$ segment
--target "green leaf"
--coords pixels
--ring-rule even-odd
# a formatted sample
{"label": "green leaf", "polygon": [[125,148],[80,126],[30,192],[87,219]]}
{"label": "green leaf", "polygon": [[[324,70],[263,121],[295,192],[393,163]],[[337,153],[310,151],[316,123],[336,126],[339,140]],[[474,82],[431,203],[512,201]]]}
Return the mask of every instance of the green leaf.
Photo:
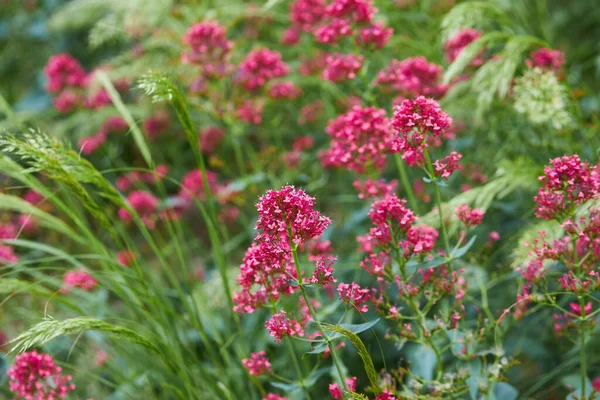
{"label": "green leaf", "polygon": [[[571,400],[575,395],[575,398],[581,398],[582,393],[581,376],[580,374],[571,374],[560,379],[562,383],[571,393],[564,400]],[[589,379],[586,377],[585,381],[586,389],[586,396],[593,392],[593,388]]]}
{"label": "green leaf", "polygon": [[455,250],[457,251],[452,252],[451,257],[452,259],[456,259],[461,257],[471,248],[474,243],[476,239],[476,235],[472,236],[468,243],[464,246],[457,249]]}
{"label": "green leaf", "polygon": [[365,331],[369,329],[375,325],[379,322],[380,318],[376,318],[378,319],[361,324],[343,324],[337,325],[355,334],[358,334]]}
{"label": "green leaf", "polygon": [[469,393],[472,400],[478,400],[477,396],[478,394],[479,386],[479,382],[477,377],[475,376],[470,376],[466,381],[466,382],[469,387]]}
{"label": "green leaf", "polygon": [[511,385],[505,382],[500,382],[493,386],[493,394],[497,400],[516,400],[519,394],[518,390]]}
{"label": "green leaf", "polygon": [[122,101],[118,92],[114,87],[107,74],[102,71],[96,71],[95,76],[107,91],[111,100],[115,107],[119,112],[128,124],[133,136],[135,142],[149,168],[153,168],[153,163],[150,150],[146,142],[146,138],[137,125],[132,115]]}
{"label": "green leaf", "polygon": [[417,344],[411,347],[411,351],[408,353],[408,357],[411,363],[411,372],[425,380],[432,380],[434,375],[434,370],[436,366],[436,356],[434,351],[429,346],[421,344]]}

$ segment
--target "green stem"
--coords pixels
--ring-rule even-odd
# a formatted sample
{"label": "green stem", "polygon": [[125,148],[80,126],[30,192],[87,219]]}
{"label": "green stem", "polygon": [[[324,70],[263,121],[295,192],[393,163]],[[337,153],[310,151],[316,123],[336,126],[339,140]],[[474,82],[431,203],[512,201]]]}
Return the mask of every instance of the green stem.
{"label": "green stem", "polygon": [[[586,394],[587,374],[586,367],[585,344],[585,328],[584,326],[585,322],[583,319],[581,322],[581,332],[580,339],[581,337],[580,350],[580,361],[581,383],[582,399],[586,399]],[[584,314],[583,305],[582,307],[582,314]]]}
{"label": "green stem", "polygon": [[306,396],[306,399],[310,400],[311,398],[310,394],[307,389],[304,382],[304,377],[298,360],[293,347],[292,342],[289,336],[285,341],[292,359],[299,379],[300,385],[302,389]]}
{"label": "green stem", "polygon": [[410,203],[411,207],[418,216],[420,214],[418,204],[412,187],[410,184],[406,170],[405,164],[401,157],[398,153],[395,153],[394,156],[402,184]]}
{"label": "green stem", "polygon": [[345,375],[342,368],[336,351],[334,346],[332,346],[331,341],[327,333],[321,324],[311,304],[302,281],[302,273],[296,247],[293,243],[290,243],[292,250],[294,260],[298,279],[298,284],[311,316],[328,345],[335,366],[345,391],[349,391],[346,381]]}
{"label": "green stem", "polygon": [[[450,257],[450,249],[449,240],[445,223],[443,214],[441,197],[438,184],[437,183],[437,178],[434,173],[433,166],[429,155],[427,149],[424,152],[426,162],[426,166],[430,176],[429,177],[434,185],[435,198],[438,211],[439,218],[442,235],[446,252],[448,257]],[[450,262],[448,262],[448,266],[450,267]]]}

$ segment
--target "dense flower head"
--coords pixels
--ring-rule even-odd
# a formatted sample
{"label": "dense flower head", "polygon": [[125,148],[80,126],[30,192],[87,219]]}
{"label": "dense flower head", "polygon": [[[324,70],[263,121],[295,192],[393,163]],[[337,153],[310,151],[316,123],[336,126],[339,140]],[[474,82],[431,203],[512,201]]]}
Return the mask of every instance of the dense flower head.
{"label": "dense flower head", "polygon": [[249,371],[250,375],[259,376],[271,372],[271,364],[269,360],[266,355],[266,351],[261,351],[250,354],[250,358],[242,359],[242,363],[245,368]]}
{"label": "dense flower head", "polygon": [[78,146],[84,155],[89,155],[95,152],[103,146],[107,139],[107,134],[102,130],[93,135],[81,138],[78,142]]}
{"label": "dense flower head", "polygon": [[300,40],[300,35],[301,31],[297,28],[296,27],[292,27],[287,29],[282,33],[281,40],[281,44],[287,45],[290,46],[296,45]]}
{"label": "dense flower head", "polygon": [[50,57],[47,64],[44,69],[45,74],[48,80],[47,86],[47,90],[51,92],[59,92],[68,87],[84,87],[87,82],[87,74],[79,62],[68,54],[58,54]]}
{"label": "dense flower head", "polygon": [[321,155],[323,165],[341,167],[360,173],[372,170],[380,170],[385,167],[386,157],[391,145],[392,136],[385,110],[371,107],[354,106],[350,111],[329,122],[326,131],[331,138],[330,148]]}
{"label": "dense flower head", "polygon": [[351,306],[361,312],[367,312],[369,307],[365,303],[370,300],[370,290],[361,288],[358,284],[353,282],[349,284],[345,283],[339,283],[337,290],[341,301],[348,306]]}
{"label": "dense flower head", "polygon": [[210,76],[222,76],[227,69],[226,61],[226,57],[233,46],[233,42],[226,39],[226,29],[215,21],[208,21],[201,23],[197,23],[191,26],[183,37],[183,43],[189,47],[182,55],[182,60],[184,63],[197,64],[201,67],[205,75]]}
{"label": "dense flower head", "polygon": [[298,68],[299,73],[304,76],[316,75],[321,74],[327,65],[327,58],[329,55],[329,53],[320,51],[317,54],[310,58],[305,58],[301,56],[301,62]]}
{"label": "dense flower head", "polygon": [[279,82],[271,86],[268,93],[271,98],[276,99],[294,99],[298,97],[302,94],[302,89],[290,81],[288,82]]}
{"label": "dense flower head", "polygon": [[463,167],[457,162],[463,157],[460,153],[453,151],[451,154],[439,160],[434,161],[433,165],[435,169],[434,172],[436,176],[440,176],[447,180],[450,175],[455,171]]}
{"label": "dense flower head", "polygon": [[302,189],[297,189],[292,186],[284,186],[278,191],[268,190],[265,195],[261,196],[256,206],[259,216],[255,227],[259,232],[258,239],[277,238],[283,235],[290,235],[289,239],[296,245],[320,236],[332,221],[314,209],[316,199],[306,194]]}
{"label": "dense flower head", "polygon": [[14,239],[17,237],[18,231],[17,227],[12,223],[0,223],[0,242],[7,239],[9,240]]}
{"label": "dense flower head", "polygon": [[436,64],[428,62],[426,58],[422,56],[418,56],[399,61],[395,59],[383,70],[378,73],[377,84],[383,91],[397,92],[408,98],[413,98],[420,95],[439,97],[443,96],[447,91],[447,87],[440,83],[442,76],[442,67]]}
{"label": "dense flower head", "polygon": [[533,260],[528,262],[524,268],[518,267],[517,269],[521,274],[525,280],[526,280],[530,283],[536,283],[541,280],[544,276],[545,270],[542,260]]}
{"label": "dense flower head", "polygon": [[[444,50],[446,58],[449,63],[453,62],[468,45],[482,36],[484,32],[471,28],[465,28],[457,32],[448,40],[444,44]],[[471,65],[475,66],[479,66],[483,64],[483,57],[481,53],[471,61]]]}
{"label": "dense flower head", "polygon": [[[181,184],[181,188],[179,194],[180,197],[190,201],[195,198],[202,200],[206,200],[205,184],[204,177],[200,169],[194,169],[186,174],[182,179]],[[214,172],[210,171],[206,171],[206,176],[208,183],[208,187],[213,193],[221,189],[221,188],[218,182],[218,175]]]}
{"label": "dense flower head", "polygon": [[465,204],[458,206],[455,210],[456,215],[463,224],[468,227],[479,225],[482,221],[485,214],[484,211],[476,208],[472,208]]}
{"label": "dense flower head", "polygon": [[435,100],[419,96],[413,100],[405,100],[398,106],[394,109],[394,114],[391,125],[396,131],[397,135],[392,143],[392,149],[401,153],[404,160],[409,166],[419,166],[423,165],[424,159],[424,152],[427,145],[426,139],[431,136],[436,137],[441,137],[448,133],[451,126],[452,120],[439,106]]}
{"label": "dense flower head", "polygon": [[393,180],[388,183],[385,179],[374,180],[369,178],[364,181],[354,180],[353,185],[358,192],[359,192],[358,197],[360,199],[366,199],[383,198],[396,192],[398,184],[398,180]]}
{"label": "dense flower head", "polygon": [[14,252],[13,248],[10,246],[0,243],[0,265],[7,264],[15,264],[19,262],[19,258]]}
{"label": "dense flower head", "polygon": [[326,10],[327,16],[348,18],[354,22],[363,23],[371,22],[377,10],[374,6],[372,0],[334,0],[327,6]]}
{"label": "dense flower head", "polygon": [[554,50],[547,48],[541,48],[534,51],[530,54],[530,58],[526,62],[527,66],[531,68],[539,67],[539,68],[552,70],[557,71],[561,69],[565,62],[565,57],[564,53],[558,50]]}
{"label": "dense flower head", "polygon": [[317,100],[308,104],[300,109],[298,120],[298,124],[302,125],[315,122],[322,116],[324,106],[322,100]]}
{"label": "dense flower head", "polygon": [[407,200],[400,199],[395,195],[390,195],[379,200],[375,201],[372,205],[368,215],[372,223],[377,227],[384,227],[391,226],[398,227],[402,230],[405,231],[409,230],[417,219],[413,211],[405,206]]}
{"label": "dense flower head", "polygon": [[272,79],[285,76],[289,73],[289,66],[283,61],[280,52],[270,50],[265,48],[251,51],[246,58],[240,63],[239,72],[239,79],[247,90],[254,91],[264,86]]}
{"label": "dense flower head", "polygon": [[298,321],[287,318],[284,310],[281,310],[279,313],[275,314],[265,323],[265,327],[269,332],[270,336],[272,336],[277,344],[285,337],[297,335],[302,337],[304,333],[300,323]]}
{"label": "dense flower head", "polygon": [[337,282],[337,279],[333,276],[334,268],[331,266],[337,261],[337,257],[323,257],[316,262],[316,267],[311,278],[307,282],[314,284],[319,284],[325,286]]}
{"label": "dense flower head", "polygon": [[88,109],[95,110],[100,109],[113,103],[107,90],[103,88],[100,88],[93,93],[86,97],[83,102],[83,106]]}
{"label": "dense flower head", "polygon": [[326,5],[323,0],[295,0],[290,4],[289,9],[290,19],[294,25],[307,32],[312,30],[317,25],[321,22],[325,15]]}
{"label": "dense flower head", "polygon": [[79,96],[75,92],[71,90],[63,90],[53,101],[53,105],[57,111],[64,114],[72,112],[76,109],[80,102]]}
{"label": "dense flower head", "polygon": [[240,120],[250,124],[259,125],[262,123],[262,117],[263,107],[260,103],[248,100],[241,105],[236,109],[236,117]]}
{"label": "dense flower head", "polygon": [[105,132],[109,134],[116,133],[121,133],[126,132],[129,128],[128,124],[122,117],[118,116],[109,116],[103,123],[101,129]]}
{"label": "dense flower head", "polygon": [[393,34],[393,29],[385,26],[382,22],[377,22],[361,29],[357,38],[357,42],[361,45],[373,45],[377,48],[381,48],[385,46]]}
{"label": "dense flower head", "polygon": [[551,220],[571,211],[574,206],[597,197],[600,191],[600,182],[598,176],[597,167],[591,166],[586,162],[582,162],[578,155],[575,155],[556,158],[550,161],[550,165],[544,168],[544,175],[539,177],[542,185],[534,199],[537,203],[536,214],[539,218]]}
{"label": "dense flower head", "polygon": [[48,400],[52,399],[65,398],[68,393],[75,389],[75,385],[69,382],[73,379],[69,375],[63,376],[61,367],[57,366],[50,355],[38,352],[34,350],[31,352],[25,352],[16,356],[15,362],[8,370],[7,374],[10,379],[9,384],[10,390],[15,394],[16,398],[30,400]]}
{"label": "dense flower head", "polygon": [[160,181],[168,174],[168,166],[164,164],[161,164],[156,167],[154,171],[147,172],[145,171],[130,171],[117,178],[115,185],[120,191],[127,191],[139,184],[152,184]]}
{"label": "dense flower head", "polygon": [[295,139],[292,146],[295,152],[296,151],[303,151],[312,149],[314,145],[314,139],[310,136],[302,136]]}
{"label": "dense flower head", "polygon": [[233,294],[234,311],[238,313],[252,313],[258,308],[266,304],[277,300],[283,295],[290,295],[298,288],[290,285],[290,279],[298,279],[288,240],[273,238],[272,239],[252,244],[246,252],[237,277],[237,282],[243,289]]}
{"label": "dense flower head", "polygon": [[138,256],[136,253],[129,250],[125,250],[118,252],[116,255],[117,260],[120,265],[127,267],[131,266],[137,260]]}
{"label": "dense flower head", "polygon": [[161,135],[167,132],[171,125],[171,121],[168,112],[161,110],[159,110],[151,116],[145,119],[143,123],[144,129],[147,135],[151,139],[155,139]]}
{"label": "dense flower head", "polygon": [[580,304],[576,302],[572,302],[569,304],[569,308],[572,313],[579,316],[583,316],[588,315],[592,313],[592,302],[585,303],[583,309]]}
{"label": "dense flower head", "polygon": [[317,43],[328,44],[336,44],[341,37],[347,36],[351,36],[354,32],[351,25],[349,20],[341,18],[335,18],[326,24],[321,26],[314,31],[314,36]]}
{"label": "dense flower head", "polygon": [[[149,192],[140,190],[131,192],[126,198],[127,203],[139,216],[144,224],[150,229],[154,228],[155,224],[154,217],[158,206],[161,201]],[[126,222],[132,221],[133,217],[126,208],[120,208],[118,214],[120,219]]]}
{"label": "dense flower head", "polygon": [[95,289],[98,283],[90,274],[83,270],[77,270],[73,271],[69,271],[64,275],[63,280],[64,285],[62,291],[66,293],[69,292],[70,288],[77,288],[81,290],[88,291]]}
{"label": "dense flower head", "polygon": [[[329,386],[329,390],[330,394],[333,399],[343,399],[343,395],[342,388],[336,383],[331,383]],[[345,379],[346,381],[346,387],[347,385],[349,391],[354,393],[356,389],[357,377],[350,377]]]}
{"label": "dense flower head", "polygon": [[354,79],[357,73],[362,67],[365,58],[361,55],[349,54],[334,53],[327,56],[325,69],[323,71],[322,75],[323,79],[337,83],[342,81]]}
{"label": "dense flower head", "polygon": [[400,247],[403,249],[404,253],[407,258],[414,254],[423,254],[430,253],[434,247],[439,234],[435,228],[425,225],[413,227],[407,231],[406,240],[400,243]]}

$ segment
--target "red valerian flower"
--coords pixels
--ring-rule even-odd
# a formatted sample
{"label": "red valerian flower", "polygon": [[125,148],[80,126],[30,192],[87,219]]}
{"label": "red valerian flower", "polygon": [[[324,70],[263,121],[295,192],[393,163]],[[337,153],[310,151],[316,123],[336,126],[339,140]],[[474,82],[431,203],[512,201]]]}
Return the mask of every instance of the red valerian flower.
{"label": "red valerian flower", "polygon": [[365,303],[370,300],[370,289],[363,289],[357,284],[353,282],[349,284],[345,283],[339,283],[337,290],[341,301],[347,305],[347,306],[351,306],[361,312],[367,312],[369,307]]}
{"label": "red valerian flower", "polygon": [[295,83],[291,82],[281,82],[277,83],[270,87],[268,92],[269,96],[273,99],[294,99],[298,97],[302,94],[302,89],[294,84]]}
{"label": "red valerian flower", "polygon": [[332,221],[314,209],[315,199],[300,189],[296,189],[292,186],[284,186],[278,191],[268,190],[265,195],[261,196],[256,206],[259,216],[255,229],[259,231],[256,240],[269,239],[277,239],[283,235],[288,236],[294,244],[298,245],[321,235]]}
{"label": "red valerian flower", "polygon": [[262,398],[261,400],[290,400],[289,398],[272,393],[268,393],[266,397]]}
{"label": "red valerian flower", "polygon": [[463,157],[460,153],[453,151],[450,155],[443,158],[439,160],[435,160],[433,163],[434,169],[435,167],[434,173],[436,176],[440,176],[446,180],[455,171],[463,167],[457,162]]}
{"label": "red valerian flower", "polygon": [[385,26],[382,22],[377,22],[359,30],[359,35],[357,39],[357,43],[361,45],[373,45],[377,48],[381,48],[385,46],[393,34],[393,29]]}
{"label": "red valerian flower", "polygon": [[439,65],[428,62],[425,57],[420,56],[405,59],[404,61],[392,60],[388,66],[378,73],[377,84],[383,91],[390,92],[396,92],[408,98],[412,98],[421,95],[437,97],[443,96],[447,90],[447,86],[441,84],[442,72],[443,68]]}
{"label": "red valerian flower", "polygon": [[77,288],[81,290],[87,291],[91,291],[95,289],[98,283],[91,275],[83,270],[77,270],[75,271],[69,271],[64,275],[63,282],[64,286],[61,290],[62,293],[69,293],[71,288]]}
{"label": "red valerian flower", "polygon": [[427,147],[427,138],[431,136],[436,137],[441,137],[448,133],[451,126],[452,120],[440,107],[438,103],[432,99],[420,96],[413,100],[404,100],[401,105],[395,108],[391,124],[397,133],[392,143],[392,149],[401,153],[404,160],[409,166],[419,166],[423,165],[425,147]]}
{"label": "red valerian flower", "polygon": [[314,284],[319,284],[325,286],[337,282],[333,275],[334,269],[332,266],[338,258],[335,257],[323,257],[316,262],[316,268],[313,273],[312,277],[307,282]]}
{"label": "red valerian flower", "polygon": [[[336,383],[331,383],[329,386],[329,390],[330,394],[333,399],[343,399],[344,395],[343,397],[342,388]],[[347,385],[349,391],[351,392],[355,392],[356,388],[357,377],[352,377],[350,378],[346,378],[346,387]]]}
{"label": "red valerian flower", "polygon": [[182,55],[182,62],[186,63],[199,65],[205,77],[222,77],[229,70],[226,58],[233,46],[233,42],[226,39],[226,29],[215,21],[207,21],[202,23],[197,23],[191,26],[183,37],[183,43],[189,47],[189,50],[184,51]]}
{"label": "red valerian flower", "polygon": [[301,325],[298,321],[287,318],[285,311],[282,310],[278,313],[273,315],[265,324],[265,328],[269,331],[270,336],[272,336],[277,344],[285,337],[297,335],[298,336],[304,336],[304,333],[302,329]]}
{"label": "red valerian flower", "polygon": [[259,376],[271,372],[271,364],[268,359],[265,351],[251,353],[250,358],[242,359],[242,363],[245,368],[249,371],[250,375]]}
{"label": "red valerian flower", "polygon": [[564,53],[558,50],[554,50],[547,48],[541,48],[534,51],[530,54],[530,58],[526,62],[527,66],[531,68],[539,67],[539,68],[552,70],[557,71],[561,69],[565,62],[565,57]]}
{"label": "red valerian flower", "polygon": [[289,68],[287,64],[283,62],[281,53],[267,49],[258,49],[250,52],[246,58],[240,63],[239,72],[239,80],[247,90],[254,91],[264,86],[272,79],[285,76],[289,73]]}
{"label": "red valerian flower", "polygon": [[[455,33],[444,45],[444,49],[446,60],[450,63],[452,63],[468,45],[482,36],[484,32],[471,28],[465,28]],[[481,53],[471,60],[471,65],[475,66],[479,66],[483,64],[483,57]]]}
{"label": "red valerian flower", "polygon": [[4,245],[0,243],[0,265],[5,264],[15,264],[19,262],[19,257],[15,254],[13,249],[11,246],[5,245]]}
{"label": "red valerian flower", "polygon": [[377,10],[374,6],[372,0],[333,0],[332,3],[327,6],[326,11],[327,15],[334,17],[342,17],[347,18],[354,22],[363,23],[371,22],[372,19]]}
{"label": "red valerian flower", "polygon": [[314,27],[320,23],[325,15],[326,6],[324,0],[295,0],[290,4],[289,9],[290,20],[292,21],[293,25],[298,27],[307,32],[311,31]]}
{"label": "red valerian flower", "polygon": [[59,92],[68,87],[84,87],[87,82],[87,74],[79,62],[68,54],[62,54],[54,55],[50,57],[47,64],[44,69],[45,74],[48,80],[47,86],[47,90],[51,92]]}
{"label": "red valerian flower", "polygon": [[389,119],[385,115],[385,110],[371,107],[354,106],[350,111],[329,122],[326,131],[331,138],[330,149],[321,154],[321,159],[324,165],[342,167],[360,173],[372,170],[380,170],[385,167],[386,157],[391,147],[392,136]]}
{"label": "red valerian flower", "polygon": [[465,204],[459,206],[454,210],[458,218],[465,226],[469,227],[478,225],[482,222],[485,212],[482,210],[475,208],[473,209]]}
{"label": "red valerian flower", "polygon": [[260,103],[248,100],[241,105],[236,109],[236,117],[240,120],[246,122],[250,124],[259,125],[262,123],[262,117],[263,107]]}
{"label": "red valerian flower", "polygon": [[398,183],[396,179],[388,183],[384,179],[380,179],[376,181],[370,178],[369,178],[362,182],[356,179],[352,184],[359,193],[358,196],[359,199],[366,199],[383,198],[396,192]]}
{"label": "red valerian flower", "polygon": [[[142,221],[149,229],[153,229],[155,225],[154,217],[156,213],[156,210],[160,202],[159,199],[154,196],[150,193],[145,191],[133,191],[127,196],[126,201],[131,208],[138,214]],[[120,208],[118,214],[120,219],[126,222],[132,221],[133,217],[126,208]]]}
{"label": "red valerian flower", "polygon": [[75,389],[75,385],[71,383],[72,377],[69,375],[63,376],[61,367],[57,366],[50,355],[35,351],[22,353],[16,356],[15,362],[8,370],[7,374],[10,379],[9,384],[10,391],[15,394],[17,398],[29,400],[39,400],[65,398],[69,392]]}
{"label": "red valerian flower", "polygon": [[357,73],[362,67],[365,58],[361,55],[334,53],[327,56],[325,69],[323,71],[322,75],[323,79],[337,83],[342,81],[354,79]]}

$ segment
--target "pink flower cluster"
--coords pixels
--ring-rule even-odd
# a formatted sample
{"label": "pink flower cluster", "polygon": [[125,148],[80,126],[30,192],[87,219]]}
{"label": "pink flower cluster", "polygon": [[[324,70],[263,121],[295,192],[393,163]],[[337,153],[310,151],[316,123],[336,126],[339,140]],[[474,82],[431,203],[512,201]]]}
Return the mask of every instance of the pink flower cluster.
{"label": "pink flower cluster", "polygon": [[272,79],[286,76],[289,72],[289,68],[287,64],[283,62],[281,53],[267,49],[258,49],[252,51],[247,55],[246,59],[241,62],[239,68],[239,80],[247,90],[254,91],[264,86]]}
{"label": "pink flower cluster", "polygon": [[236,113],[236,117],[240,120],[246,122],[250,124],[259,125],[262,123],[262,117],[263,107],[260,103],[248,100],[241,105],[237,108]]}
{"label": "pink flower cluster", "polygon": [[455,171],[463,167],[457,162],[463,157],[460,153],[453,151],[451,154],[439,160],[434,161],[433,165],[435,169],[434,172],[436,176],[440,176],[447,180],[450,175]]}
{"label": "pink flower cluster", "polygon": [[352,307],[361,312],[368,312],[368,307],[366,303],[371,299],[370,290],[361,288],[358,284],[353,282],[349,284],[345,283],[340,283],[338,286],[337,291],[341,301],[348,307]]}
{"label": "pink flower cluster", "polygon": [[15,254],[13,249],[11,246],[5,245],[0,243],[0,265],[5,264],[15,264],[19,262],[19,257]]}
{"label": "pink flower cluster", "polygon": [[117,178],[115,185],[119,190],[124,192],[129,190],[141,183],[144,184],[153,184],[158,182],[162,180],[168,173],[168,166],[164,164],[159,164],[161,165],[156,166],[155,170],[151,172],[137,171],[131,171]]}
{"label": "pink flower cluster", "polygon": [[228,68],[227,63],[227,56],[233,46],[233,42],[226,39],[226,29],[216,21],[208,21],[201,23],[196,23],[189,28],[183,38],[183,43],[190,48],[182,53],[182,63],[196,64],[200,66],[205,77],[220,77],[224,76]]}
{"label": "pink flower cluster", "polygon": [[[444,45],[444,50],[446,59],[449,63],[453,62],[468,45],[478,39],[483,35],[483,32],[472,28],[465,28],[455,33],[453,37],[448,40]],[[471,62],[471,66],[480,66],[484,63],[483,52],[480,52]]]}
{"label": "pink flower cluster", "polygon": [[372,107],[366,107],[354,106],[350,111],[329,122],[326,131],[331,138],[330,148],[321,154],[321,161],[326,166],[342,167],[349,170],[361,173],[384,169],[386,161],[386,156],[391,146],[392,136],[385,110]]}
{"label": "pink flower cluster", "polygon": [[361,23],[366,23],[371,22],[377,10],[374,6],[372,0],[334,0],[326,7],[326,12],[328,16],[336,18],[347,18],[354,22]]}
{"label": "pink flower cluster", "polygon": [[398,184],[398,180],[394,180],[388,183],[384,179],[374,180],[369,178],[364,181],[354,180],[353,185],[358,192],[359,192],[358,197],[360,199],[368,199],[383,198],[396,192]]}
{"label": "pink flower cluster", "polygon": [[273,99],[294,99],[298,97],[302,94],[302,89],[293,83],[294,82],[288,81],[290,82],[280,82],[273,85],[269,88],[269,96]]}
{"label": "pink flower cluster", "polygon": [[551,165],[544,168],[544,175],[539,177],[542,185],[534,199],[537,203],[536,216],[549,220],[555,219],[569,214],[576,205],[597,197],[600,192],[600,175],[596,166],[591,166],[586,162],[582,162],[578,155],[573,155],[556,158],[550,161]]}
{"label": "pink flower cluster", "polygon": [[62,293],[69,293],[71,288],[76,288],[85,291],[92,291],[97,287],[98,283],[91,275],[83,270],[78,270],[74,271],[69,271],[64,275],[63,280],[63,287],[61,290]]}
{"label": "pink flower cluster", "polygon": [[199,132],[199,146],[202,152],[206,153],[210,153],[214,152],[216,148],[225,136],[225,130],[216,126],[209,126]]}
{"label": "pink flower cluster", "polygon": [[263,375],[271,372],[271,364],[269,360],[266,355],[265,351],[260,352],[252,353],[248,359],[242,359],[242,363],[245,368],[249,371],[250,375],[257,376]]}
{"label": "pink flower cluster", "polygon": [[376,22],[364,28],[359,31],[359,35],[357,39],[358,44],[365,46],[371,44],[377,48],[383,48],[391,38],[393,34],[393,29],[385,26],[382,22]]}
{"label": "pink flower cluster", "polygon": [[342,81],[354,79],[357,73],[362,67],[365,58],[361,55],[349,54],[334,53],[327,56],[325,68],[322,73],[322,77],[323,79],[337,83]]}
{"label": "pink flower cluster", "polygon": [[554,50],[546,48],[541,48],[534,51],[530,54],[530,58],[526,62],[527,66],[531,68],[539,67],[539,68],[551,70],[555,71],[559,71],[565,63],[565,57],[564,53],[558,50]]}
{"label": "pink flower cluster", "polygon": [[22,353],[16,356],[15,363],[8,369],[9,385],[10,390],[14,393],[17,398],[29,400],[45,400],[50,399],[65,398],[69,392],[75,389],[75,385],[69,382],[73,379],[69,375],[63,376],[61,367],[57,366],[50,355],[35,351]]}
{"label": "pink flower cluster", "polygon": [[467,227],[475,226],[481,224],[485,213],[484,211],[476,208],[472,208],[465,204],[458,206],[455,210],[456,215],[461,222]]}
{"label": "pink flower cluster", "polygon": [[260,197],[259,202],[256,206],[259,216],[255,229],[259,231],[256,240],[277,240],[282,237],[288,237],[296,246],[321,235],[332,221],[314,209],[315,199],[300,189],[296,189],[292,186],[284,186],[278,191],[268,190],[264,196]]}
{"label": "pink flower cluster", "polygon": [[[330,394],[333,399],[340,400],[344,398],[343,394],[342,389],[337,383],[331,383],[329,386],[329,390]],[[346,378],[346,387],[347,385],[349,391],[351,392],[355,392],[357,383],[357,377],[352,377],[350,378]]]}
{"label": "pink flower cluster", "polygon": [[46,76],[48,80],[47,87],[48,91],[57,93],[62,91],[63,89],[71,87],[84,87],[87,83],[87,74],[79,62],[68,54],[63,53],[51,56],[44,70]]}
{"label": "pink flower cluster", "polygon": [[323,286],[327,286],[338,281],[333,276],[334,269],[332,266],[338,258],[335,257],[323,257],[316,262],[316,268],[313,273],[312,277],[307,282],[314,284],[319,284]]}
{"label": "pink flower cluster", "polygon": [[[155,218],[157,208],[160,202],[159,199],[153,196],[150,192],[140,190],[131,192],[126,198],[126,202],[133,211],[138,214],[142,221],[149,229],[153,229],[156,223]],[[134,218],[126,208],[122,208],[118,210],[118,215],[121,220],[125,222],[131,222]]]}
{"label": "pink flower cluster", "polygon": [[321,22],[325,15],[326,7],[324,0],[294,0],[289,7],[289,15],[293,25],[293,29],[300,29],[307,32],[310,31]]}
{"label": "pink flower cluster", "polygon": [[301,325],[298,321],[287,318],[285,311],[281,310],[279,313],[275,314],[265,323],[265,327],[269,332],[270,336],[274,338],[275,342],[279,343],[284,337],[297,335],[298,336],[304,336],[304,332]]}
{"label": "pink flower cluster", "polygon": [[430,137],[443,137],[450,130],[452,119],[443,111],[435,100],[419,96],[414,100],[404,100],[401,105],[394,109],[394,114],[391,125],[395,129],[397,134],[392,143],[393,150],[402,153],[402,157],[407,164],[411,166],[422,166],[424,162],[424,152],[427,145],[427,139]]}
{"label": "pink flower cluster", "polygon": [[289,398],[272,393],[268,393],[266,397],[262,398],[261,400],[290,400]]}
{"label": "pink flower cluster", "polygon": [[447,91],[447,86],[440,83],[442,76],[442,67],[436,64],[429,63],[425,57],[419,56],[418,57],[408,58],[402,61],[392,60],[386,68],[378,73],[377,84],[383,91],[397,93],[407,98],[413,98],[419,95],[438,97],[442,97]]}

